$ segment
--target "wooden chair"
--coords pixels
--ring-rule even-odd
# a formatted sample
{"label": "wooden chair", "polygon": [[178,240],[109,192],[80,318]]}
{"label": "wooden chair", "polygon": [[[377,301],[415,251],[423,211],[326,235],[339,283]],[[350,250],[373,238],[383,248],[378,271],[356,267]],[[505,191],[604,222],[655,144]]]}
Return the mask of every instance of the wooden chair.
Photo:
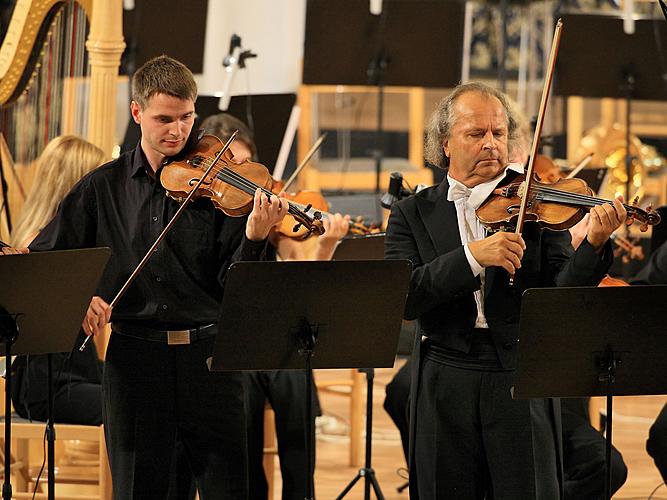
{"label": "wooden chair", "polygon": [[275,485],[274,483],[275,475],[275,460],[277,453],[277,446],[275,426],[275,415],[272,408],[267,402],[265,406],[264,417],[264,433],[263,466],[268,486],[268,500],[274,500]]}
{"label": "wooden chair", "polygon": [[350,377],[332,380],[320,381],[316,381],[316,386],[321,393],[326,393],[350,398],[350,406],[349,419],[350,423],[349,434],[350,438],[349,457],[349,465],[352,467],[360,467],[363,462],[364,443],[363,440],[365,409],[365,379],[364,374],[355,369],[349,370]]}
{"label": "wooden chair", "polygon": [[[58,492],[57,496],[59,500],[112,500],[111,476],[107,458],[103,426],[96,426],[65,424],[56,424],[55,428],[58,441],[74,440],[79,441],[86,441],[97,444],[97,460],[92,463],[84,463],[77,472],[77,467],[59,467],[56,476],[56,485],[62,484],[85,485],[98,485],[98,493],[85,495],[79,493],[75,494],[65,494]],[[13,498],[22,499],[29,499],[33,497],[32,493],[36,476],[39,468],[30,467],[30,440],[43,441],[46,424],[41,422],[28,422],[18,418],[17,421],[12,421],[13,454],[11,466],[13,493]],[[40,480],[39,492],[35,496],[38,500],[47,498],[46,492],[47,478],[45,469]],[[4,435],[4,420],[0,425],[0,435]]]}
{"label": "wooden chair", "polygon": [[[57,496],[59,500],[112,500],[111,478],[106,449],[103,426],[63,424],[55,424],[57,443],[73,440],[93,443],[97,458],[84,464],[80,467],[58,467],[55,484],[92,485],[98,484],[98,494],[91,495],[73,494],[69,495],[58,492]],[[44,441],[46,422],[29,422],[13,413],[11,429],[12,433],[12,449],[11,466],[13,499],[33,498],[32,492],[35,479],[40,467],[30,468],[30,440]],[[47,475],[46,466],[40,481],[39,492],[35,495],[36,499],[46,499]],[[0,463],[4,464],[4,439],[0,439]],[[4,438],[5,424],[4,419],[0,423],[0,436]],[[5,388],[4,378],[0,378],[0,394],[4,394]],[[0,412],[4,418],[4,398],[0,398]],[[0,362],[4,369],[4,357]],[[3,475],[0,471],[0,477],[4,481]]]}

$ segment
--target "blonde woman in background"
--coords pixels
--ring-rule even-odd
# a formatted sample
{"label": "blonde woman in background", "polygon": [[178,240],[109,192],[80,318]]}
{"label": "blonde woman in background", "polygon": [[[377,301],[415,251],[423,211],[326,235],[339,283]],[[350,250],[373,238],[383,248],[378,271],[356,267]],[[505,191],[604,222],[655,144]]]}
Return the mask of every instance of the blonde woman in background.
{"label": "blonde woman in background", "polygon": [[104,162],[106,158],[102,150],[82,138],[72,135],[57,136],[49,142],[38,161],[35,174],[31,188],[10,239],[12,247],[27,247],[43,227],[53,218],[61,201],[77,181],[90,171]]}
{"label": "blonde woman in background", "polygon": [[[50,141],[39,158],[33,183],[10,240],[12,247],[27,247],[39,232],[54,216],[61,201],[79,179],[105,161],[105,156],[102,150],[82,138],[71,135],[57,137]],[[101,381],[102,365],[94,349],[87,349],[82,353],[75,348],[72,353],[53,355],[54,411],[54,421],[60,423],[87,424],[99,425],[102,421]],[[12,401],[15,409],[21,417],[44,421],[47,417],[48,402],[47,371],[47,355],[18,356],[12,366],[17,381],[12,387]],[[80,333],[77,342],[81,343],[85,337]]]}

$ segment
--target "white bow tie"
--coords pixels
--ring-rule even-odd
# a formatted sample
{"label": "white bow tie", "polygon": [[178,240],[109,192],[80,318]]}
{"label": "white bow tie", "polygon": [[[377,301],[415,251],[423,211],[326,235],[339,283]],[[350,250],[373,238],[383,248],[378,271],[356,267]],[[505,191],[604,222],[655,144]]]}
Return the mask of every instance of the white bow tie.
{"label": "white bow tie", "polygon": [[469,188],[462,184],[457,182],[451,182],[448,190],[447,197],[447,201],[455,201],[465,197],[465,199],[469,198],[472,192],[472,188]]}

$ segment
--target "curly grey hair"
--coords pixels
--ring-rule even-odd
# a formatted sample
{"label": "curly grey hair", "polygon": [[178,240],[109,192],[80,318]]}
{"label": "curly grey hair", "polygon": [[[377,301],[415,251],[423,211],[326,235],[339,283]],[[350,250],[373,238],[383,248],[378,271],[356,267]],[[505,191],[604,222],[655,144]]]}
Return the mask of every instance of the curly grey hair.
{"label": "curly grey hair", "polygon": [[437,167],[444,168],[448,166],[450,160],[444,155],[443,144],[444,140],[450,137],[452,128],[457,118],[453,110],[454,104],[459,97],[465,93],[474,92],[490,97],[496,97],[501,103],[507,116],[508,128],[508,137],[510,141],[514,140],[518,130],[518,122],[513,109],[506,95],[495,88],[479,82],[472,82],[459,85],[447,96],[440,101],[432,114],[428,125],[425,146],[425,157],[427,161]]}

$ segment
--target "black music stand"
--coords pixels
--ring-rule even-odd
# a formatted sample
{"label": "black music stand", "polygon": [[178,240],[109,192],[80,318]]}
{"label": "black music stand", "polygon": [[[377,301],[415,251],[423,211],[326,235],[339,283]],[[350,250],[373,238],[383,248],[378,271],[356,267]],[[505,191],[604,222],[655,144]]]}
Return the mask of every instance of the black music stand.
{"label": "black music stand", "polygon": [[564,14],[562,18],[564,29],[557,62],[554,89],[555,95],[570,96],[624,98],[627,105],[626,124],[626,200],[630,195],[632,157],[630,152],[631,118],[632,99],[653,100],[667,100],[667,76],[659,71],[660,51],[667,46],[667,31],[662,22],[656,23],[653,19],[635,20],[635,34],[627,35],[623,29],[623,19],[617,15]]}
{"label": "black music stand", "polygon": [[519,352],[514,393],[515,398],[607,396],[607,404],[605,498],[611,499],[612,404],[614,395],[643,395],[667,393],[667,365],[664,361],[665,320],[662,312],[667,301],[667,285],[601,288],[591,287],[528,289],[522,297]]}
{"label": "black music stand", "polygon": [[305,492],[305,500],[314,499],[313,467],[314,447],[312,420],[312,368],[393,367],[411,270],[409,261],[394,261],[302,262],[245,262],[232,265],[228,271],[219,321],[219,329],[210,366],[211,371],[304,369],[307,378],[306,395],[308,429],[306,434],[308,451]]}
{"label": "black music stand", "polygon": [[7,357],[5,405],[5,475],[2,493],[3,500],[12,498],[10,476],[11,446],[11,355],[49,354],[48,392],[49,396],[47,432],[48,448],[48,499],[53,500],[55,493],[54,458],[55,432],[53,422],[53,404],[51,364],[51,353],[67,352],[72,350],[88,306],[110,255],[109,248],[95,248],[91,249],[58,251],[0,256],[0,334],[0,354]]}

